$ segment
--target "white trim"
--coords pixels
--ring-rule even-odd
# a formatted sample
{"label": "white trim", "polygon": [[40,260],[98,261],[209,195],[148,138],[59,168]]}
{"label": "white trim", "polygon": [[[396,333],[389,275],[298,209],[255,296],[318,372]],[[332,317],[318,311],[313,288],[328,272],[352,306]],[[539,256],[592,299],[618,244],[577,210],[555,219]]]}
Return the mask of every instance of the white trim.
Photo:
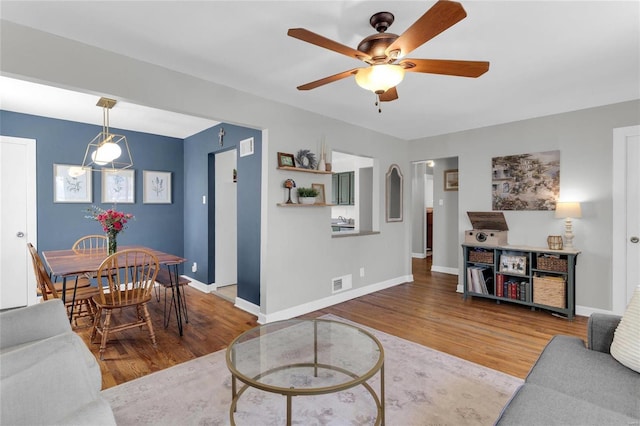
{"label": "white trim", "polygon": [[258,323],[263,324],[260,320],[262,315],[260,312],[260,308],[259,306],[238,297],[236,296],[234,306],[237,308],[249,313],[258,317]]}
{"label": "white trim", "polygon": [[193,288],[204,293],[210,293],[216,290],[216,286],[214,285],[209,285],[201,282],[193,278],[186,275],[181,276],[191,281],[188,285]]}
{"label": "white trim", "polygon": [[312,312],[372,293],[402,284],[413,282],[413,275],[406,275],[371,285],[354,289],[333,295],[328,297],[276,312],[268,314],[260,314],[258,322],[262,324],[282,320],[293,318],[307,313]]}
{"label": "white trim", "polygon": [[454,275],[459,275],[458,268],[445,267],[432,265],[431,270],[433,272],[437,272],[449,274]]}
{"label": "white trim", "polygon": [[626,306],[626,293],[627,289],[626,280],[626,197],[626,141],[628,137],[640,134],[640,126],[630,126],[626,127],[613,129],[613,144],[612,151],[613,155],[612,200],[612,249],[611,253],[612,259],[612,312],[621,316]]}
{"label": "white trim", "polygon": [[[268,213],[267,196],[261,196],[261,210],[260,217],[261,219],[260,230],[260,300],[259,311],[264,311],[266,308],[266,297],[269,280],[267,274],[267,256],[268,226]],[[262,130],[261,153],[261,194],[269,194],[269,180],[268,178],[270,169],[268,164],[267,153],[269,153],[268,145],[269,133],[267,129]]]}
{"label": "white trim", "polygon": [[426,254],[427,253],[412,253],[412,258],[414,258],[423,259],[427,257]]}

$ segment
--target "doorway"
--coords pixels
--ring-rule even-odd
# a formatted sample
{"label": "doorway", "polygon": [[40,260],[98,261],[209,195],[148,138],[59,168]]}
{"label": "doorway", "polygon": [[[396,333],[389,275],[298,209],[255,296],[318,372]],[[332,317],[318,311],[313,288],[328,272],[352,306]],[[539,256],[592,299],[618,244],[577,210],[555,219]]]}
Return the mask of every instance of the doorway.
{"label": "doorway", "polygon": [[214,271],[213,275],[215,288],[218,293],[235,302],[237,291],[237,181],[237,151],[236,148],[217,152],[214,155],[214,225],[215,230],[213,263]]}
{"label": "doorway", "polygon": [[0,136],[0,201],[0,310],[35,304],[37,300],[35,277],[26,245],[29,241],[37,247],[36,184],[36,140],[12,137]]}
{"label": "doorway", "polygon": [[458,237],[458,192],[445,190],[444,179],[444,171],[458,168],[458,157],[449,157],[447,158],[430,159],[412,163],[412,193],[413,197],[412,206],[413,227],[412,240],[412,258],[430,258],[431,271],[457,275],[458,271],[458,246],[452,242],[457,242]]}

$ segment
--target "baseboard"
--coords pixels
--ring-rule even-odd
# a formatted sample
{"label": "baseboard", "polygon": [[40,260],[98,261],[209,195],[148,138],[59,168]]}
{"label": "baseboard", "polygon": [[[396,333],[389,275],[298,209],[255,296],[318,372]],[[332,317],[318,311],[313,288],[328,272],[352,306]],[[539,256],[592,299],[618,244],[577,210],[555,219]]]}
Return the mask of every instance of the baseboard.
{"label": "baseboard", "polygon": [[580,316],[584,316],[589,317],[591,314],[596,313],[615,315],[613,311],[590,307],[582,306],[576,306],[576,310],[575,314]]}
{"label": "baseboard", "polygon": [[433,272],[437,272],[449,274],[454,275],[459,275],[458,268],[443,267],[441,266],[432,265],[431,270]]}
{"label": "baseboard", "polygon": [[260,314],[258,322],[262,324],[282,320],[289,319],[331,306],[359,297],[401,284],[413,281],[413,275],[406,275],[375,284],[370,285],[353,289],[318,300],[269,314]]}
{"label": "baseboard", "polygon": [[204,293],[211,293],[211,292],[216,290],[216,286],[203,283],[193,278],[186,275],[181,275],[185,278],[189,279],[190,281],[189,286]]}
{"label": "baseboard", "polygon": [[423,259],[427,257],[426,254],[427,253],[412,253],[412,258],[414,258]]}
{"label": "baseboard", "polygon": [[234,306],[239,309],[256,316],[259,324],[264,324],[261,321],[262,315],[260,312],[260,308],[259,306],[238,297],[236,297]]}

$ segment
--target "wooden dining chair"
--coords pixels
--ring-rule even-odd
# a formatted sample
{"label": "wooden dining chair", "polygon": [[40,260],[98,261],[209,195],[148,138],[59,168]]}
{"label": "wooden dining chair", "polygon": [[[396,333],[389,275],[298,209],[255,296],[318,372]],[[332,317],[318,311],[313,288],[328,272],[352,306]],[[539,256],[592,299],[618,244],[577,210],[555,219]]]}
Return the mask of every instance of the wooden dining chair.
{"label": "wooden dining chair", "polygon": [[[104,260],[98,270],[97,275],[99,294],[93,297],[97,309],[91,334],[91,342],[95,339],[96,334],[101,334],[100,351],[100,360],[104,359],[104,354],[109,334],[131,328],[147,326],[153,347],[157,348],[156,340],[151,319],[148,311],[147,304],[152,298],[152,291],[159,267],[158,258],[148,250],[140,249],[129,249],[115,253]],[[112,315],[115,309],[118,313],[119,319],[117,326],[112,325]],[[135,309],[135,319],[131,321],[124,311]]]}
{"label": "wooden dining chair", "polygon": [[73,244],[72,249],[75,253],[83,253],[92,252],[92,253],[104,251],[105,253],[107,250],[107,237],[104,235],[87,235],[80,238]]}
{"label": "wooden dining chair", "polygon": [[[93,302],[93,297],[99,293],[97,287],[86,286],[75,289],[75,299],[74,296],[74,288],[73,285],[66,289],[65,298],[65,304],[70,316],[73,309],[74,326],[78,326],[77,319],[80,317],[89,317],[92,323],[96,312],[95,306]],[[44,301],[57,298],[62,298],[62,291],[57,289],[57,286],[53,283],[39,254],[35,248],[31,243],[27,243],[28,248],[31,256],[38,289],[39,293]]]}

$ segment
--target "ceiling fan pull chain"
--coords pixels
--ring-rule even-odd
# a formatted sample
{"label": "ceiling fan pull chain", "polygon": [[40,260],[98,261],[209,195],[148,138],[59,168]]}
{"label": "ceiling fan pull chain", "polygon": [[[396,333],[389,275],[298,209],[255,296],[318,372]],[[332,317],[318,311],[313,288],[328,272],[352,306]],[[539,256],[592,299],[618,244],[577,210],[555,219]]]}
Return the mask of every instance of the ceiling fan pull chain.
{"label": "ceiling fan pull chain", "polygon": [[378,112],[381,113],[381,104],[378,93],[374,95],[376,96],[375,106],[378,107]]}

